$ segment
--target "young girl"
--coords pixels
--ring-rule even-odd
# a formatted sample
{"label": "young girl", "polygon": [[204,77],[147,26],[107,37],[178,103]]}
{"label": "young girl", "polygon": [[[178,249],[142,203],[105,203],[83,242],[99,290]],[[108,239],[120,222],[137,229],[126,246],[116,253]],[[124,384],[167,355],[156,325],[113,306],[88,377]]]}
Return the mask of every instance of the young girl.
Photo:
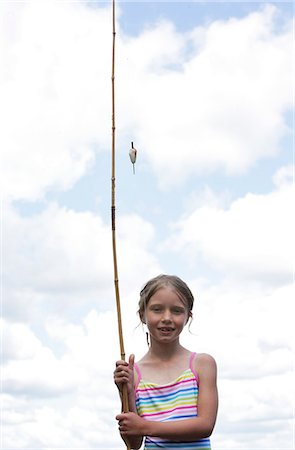
{"label": "young girl", "polygon": [[147,283],[141,291],[138,312],[142,323],[146,324],[149,332],[150,344],[148,352],[136,365],[134,361],[134,355],[130,355],[129,362],[117,361],[114,373],[114,380],[122,396],[123,384],[127,385],[130,412],[117,415],[121,437],[131,448],[136,450],[140,448],[144,438],[144,449],[187,450],[195,449],[210,450],[210,436],[214,428],[217,412],[218,399],[216,383],[216,364],[213,358],[206,354],[197,354],[186,349],[180,344],[179,337],[184,327],[192,316],[194,298],[188,286],[176,276],[160,275]]}

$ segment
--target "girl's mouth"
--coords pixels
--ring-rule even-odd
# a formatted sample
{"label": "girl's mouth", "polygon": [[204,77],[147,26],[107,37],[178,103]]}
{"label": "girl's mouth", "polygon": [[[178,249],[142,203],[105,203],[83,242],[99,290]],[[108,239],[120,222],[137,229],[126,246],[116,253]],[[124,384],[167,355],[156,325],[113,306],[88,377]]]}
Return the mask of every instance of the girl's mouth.
{"label": "girl's mouth", "polygon": [[170,333],[174,331],[174,328],[170,327],[163,327],[159,328],[160,332],[165,333]]}

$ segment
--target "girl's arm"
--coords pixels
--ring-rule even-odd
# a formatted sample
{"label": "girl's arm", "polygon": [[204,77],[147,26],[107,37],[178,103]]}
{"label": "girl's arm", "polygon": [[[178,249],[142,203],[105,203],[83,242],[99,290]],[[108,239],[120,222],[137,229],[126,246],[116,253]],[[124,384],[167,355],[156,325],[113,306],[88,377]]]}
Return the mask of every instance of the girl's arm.
{"label": "girl's arm", "polygon": [[121,424],[121,430],[122,436],[128,436],[131,431],[135,434],[146,436],[154,436],[174,440],[180,440],[187,441],[205,438],[210,436],[214,427],[216,419],[218,403],[218,398],[216,382],[216,374],[217,370],[215,361],[211,356],[203,354],[196,357],[194,364],[194,368],[198,374],[199,378],[198,412],[198,416],[194,418],[176,421],[163,422],[153,421],[147,421],[132,413],[119,415],[117,418]]}
{"label": "girl's arm", "polygon": [[[129,356],[129,363],[121,360],[116,362],[116,368],[114,372],[114,380],[119,392],[121,400],[122,401],[123,384],[127,384],[128,400],[129,411],[132,413],[137,415],[137,412],[135,400],[135,385],[136,381],[134,377],[138,375],[134,371],[134,355]],[[132,449],[137,450],[141,447],[143,436],[133,435],[135,434],[131,433],[127,436],[122,433],[121,429],[120,420],[119,422],[119,429],[121,436],[125,443],[131,447]]]}

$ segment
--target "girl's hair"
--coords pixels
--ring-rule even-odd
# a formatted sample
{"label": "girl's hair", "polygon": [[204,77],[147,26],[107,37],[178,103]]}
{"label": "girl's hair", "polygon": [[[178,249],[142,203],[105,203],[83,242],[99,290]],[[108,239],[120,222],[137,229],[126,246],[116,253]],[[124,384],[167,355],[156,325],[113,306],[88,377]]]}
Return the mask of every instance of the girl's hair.
{"label": "girl's hair", "polygon": [[178,277],[173,275],[166,275],[162,274],[148,281],[143,288],[140,293],[139,307],[138,312],[140,318],[143,323],[144,321],[145,311],[148,303],[151,297],[160,289],[164,287],[169,287],[177,293],[180,299],[188,309],[189,316],[192,317],[192,312],[194,301],[193,295],[191,291],[185,282]]}

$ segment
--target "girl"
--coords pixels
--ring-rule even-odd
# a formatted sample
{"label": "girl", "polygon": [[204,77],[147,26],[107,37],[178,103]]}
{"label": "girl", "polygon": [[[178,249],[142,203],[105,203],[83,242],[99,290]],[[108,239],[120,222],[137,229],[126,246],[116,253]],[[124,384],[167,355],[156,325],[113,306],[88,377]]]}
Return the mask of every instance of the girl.
{"label": "girl", "polygon": [[136,450],[140,448],[144,438],[144,449],[163,449],[170,450],[178,448],[184,450],[198,449],[207,450],[211,449],[209,438],[214,428],[217,412],[218,399],[216,383],[216,363],[210,355],[192,353],[180,344],[179,337],[184,327],[192,316],[194,298],[188,286],[177,276],[161,275],[147,282],[141,292],[138,312],[142,323],[146,324],[149,332],[150,342],[149,350],[137,364],[134,363],[134,355],[130,355],[129,362],[117,361],[114,373],[114,380],[122,396],[122,384],[127,384],[130,412],[117,415],[121,437],[131,448]]}

